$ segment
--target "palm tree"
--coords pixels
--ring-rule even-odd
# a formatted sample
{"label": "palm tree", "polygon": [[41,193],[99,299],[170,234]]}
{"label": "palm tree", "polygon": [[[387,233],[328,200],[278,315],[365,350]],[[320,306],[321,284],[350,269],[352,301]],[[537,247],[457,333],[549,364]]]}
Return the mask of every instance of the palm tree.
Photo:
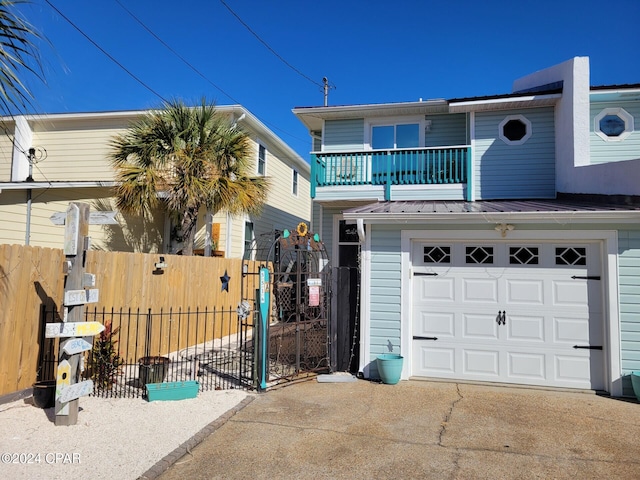
{"label": "palm tree", "polygon": [[34,75],[38,78],[42,79],[39,55],[34,42],[41,38],[37,31],[17,12],[17,5],[27,3],[21,0],[0,0],[0,111],[9,114],[15,111],[24,112],[30,103],[32,95],[29,89],[20,78],[22,70]]}
{"label": "palm tree", "polygon": [[145,215],[154,208],[164,204],[179,229],[179,234],[184,240],[183,254],[192,256],[197,224],[198,214],[203,207],[214,213],[222,211],[234,214],[246,213],[253,214],[260,212],[267,196],[269,184],[265,177],[249,177],[252,154],[251,143],[248,134],[229,122],[227,117],[204,99],[198,106],[190,107],[177,100],[165,103],[162,109],[148,113],[135,123],[123,134],[113,138],[111,160],[116,172],[117,185],[115,192],[117,207],[125,213]]}

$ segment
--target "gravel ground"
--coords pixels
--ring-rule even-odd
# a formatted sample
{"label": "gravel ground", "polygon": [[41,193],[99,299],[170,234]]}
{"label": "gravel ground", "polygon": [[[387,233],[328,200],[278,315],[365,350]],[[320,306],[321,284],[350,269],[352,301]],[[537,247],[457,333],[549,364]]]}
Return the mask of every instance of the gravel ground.
{"label": "gravel ground", "polygon": [[142,398],[130,399],[108,399],[93,397],[81,397],[77,424],[72,426],[54,426],[54,409],[41,409],[33,406],[31,398],[0,405],[0,479],[67,479],[74,478],[97,479],[136,479],[173,451],[221,416],[241,403],[249,394],[240,390],[219,390],[199,393],[196,399],[148,402]]}

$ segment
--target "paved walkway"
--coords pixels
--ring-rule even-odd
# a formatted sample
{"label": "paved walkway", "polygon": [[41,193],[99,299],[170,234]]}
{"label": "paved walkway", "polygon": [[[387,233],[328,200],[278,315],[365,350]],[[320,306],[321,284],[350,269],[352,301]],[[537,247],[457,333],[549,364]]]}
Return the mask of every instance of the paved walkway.
{"label": "paved walkway", "polygon": [[353,383],[321,383],[309,381],[259,395],[161,476],[161,480],[186,479],[525,479],[640,479],[640,404],[630,400],[618,400],[593,394],[432,382],[403,381],[396,385],[386,385],[360,380]]}

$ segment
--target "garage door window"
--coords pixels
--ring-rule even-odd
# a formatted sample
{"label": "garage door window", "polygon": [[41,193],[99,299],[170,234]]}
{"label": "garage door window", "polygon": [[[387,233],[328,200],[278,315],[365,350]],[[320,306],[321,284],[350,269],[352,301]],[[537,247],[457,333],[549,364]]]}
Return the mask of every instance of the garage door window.
{"label": "garage door window", "polygon": [[451,264],[451,246],[425,246],[423,250],[423,260],[425,264]]}
{"label": "garage door window", "polygon": [[556,247],[555,261],[556,265],[561,265],[586,266],[586,247]]}
{"label": "garage door window", "polygon": [[483,246],[467,246],[466,251],[465,260],[466,264],[494,264],[494,252],[493,247]]}
{"label": "garage door window", "polygon": [[539,247],[530,247],[521,246],[517,247],[509,247],[509,261],[510,265],[538,265],[539,261]]}

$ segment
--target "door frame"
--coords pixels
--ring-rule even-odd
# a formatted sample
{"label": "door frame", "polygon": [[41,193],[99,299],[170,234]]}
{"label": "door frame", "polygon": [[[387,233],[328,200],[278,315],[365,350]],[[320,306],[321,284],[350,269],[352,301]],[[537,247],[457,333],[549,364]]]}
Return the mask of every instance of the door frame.
{"label": "door frame", "polygon": [[[544,242],[565,241],[599,242],[601,246],[603,323],[604,369],[604,382],[612,396],[622,396],[621,359],[621,347],[620,343],[618,293],[618,236],[615,230],[573,230],[569,231],[547,230],[515,230],[507,232],[507,239],[516,242],[540,241]],[[499,232],[482,230],[402,230],[401,235],[401,282],[405,287],[401,289],[401,351],[404,357],[404,364],[402,374],[402,379],[408,379],[412,368],[411,350],[412,346],[412,322],[413,294],[411,253],[413,242],[450,241],[504,241]]]}

